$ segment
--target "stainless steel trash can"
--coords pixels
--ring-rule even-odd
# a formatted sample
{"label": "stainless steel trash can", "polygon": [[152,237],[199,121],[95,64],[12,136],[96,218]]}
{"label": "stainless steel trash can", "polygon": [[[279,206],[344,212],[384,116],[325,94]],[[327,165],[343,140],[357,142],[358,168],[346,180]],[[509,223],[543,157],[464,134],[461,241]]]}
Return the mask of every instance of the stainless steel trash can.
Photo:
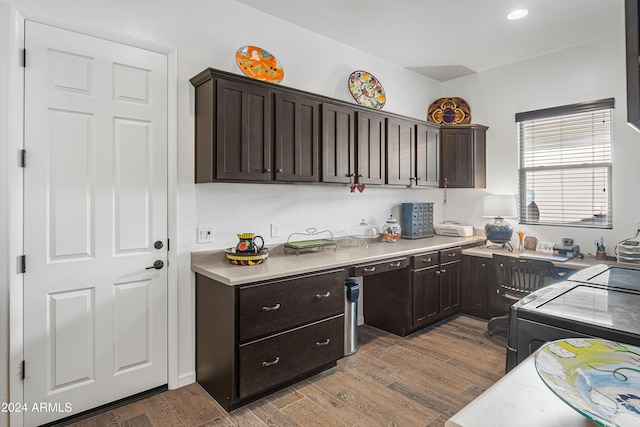
{"label": "stainless steel trash can", "polygon": [[355,353],[358,348],[358,338],[357,334],[358,322],[358,301],[360,290],[358,280],[354,278],[347,278],[345,282],[346,293],[345,302],[345,326],[344,349],[344,355],[347,356]]}

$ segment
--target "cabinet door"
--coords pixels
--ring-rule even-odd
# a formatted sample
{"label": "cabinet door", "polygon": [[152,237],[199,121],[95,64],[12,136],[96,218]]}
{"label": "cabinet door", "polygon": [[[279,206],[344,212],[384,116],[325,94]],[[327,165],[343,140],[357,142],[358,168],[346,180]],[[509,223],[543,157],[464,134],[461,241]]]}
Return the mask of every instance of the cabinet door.
{"label": "cabinet door", "polygon": [[419,270],[413,272],[412,283],[413,313],[412,312],[413,327],[417,327],[428,324],[432,318],[436,317],[439,313],[439,269],[436,265],[436,267]]}
{"label": "cabinet door", "polygon": [[[263,88],[242,83],[218,79],[217,84],[216,109],[216,131],[214,147],[216,159],[216,167],[215,180],[267,181],[271,179],[271,92]],[[201,154],[196,149],[196,158]]]}
{"label": "cabinet door", "polygon": [[358,111],[356,114],[357,121],[356,172],[359,176],[357,181],[364,184],[385,184],[386,137],[385,130],[385,120],[383,116],[371,113]]}
{"label": "cabinet door", "polygon": [[487,318],[489,317],[489,274],[493,264],[492,259],[465,255],[462,260],[463,268],[461,280],[462,279],[463,311],[467,313],[481,316]]}
{"label": "cabinet door", "polygon": [[439,291],[440,311],[442,314],[447,313],[454,313],[458,311],[460,306],[460,279],[461,265],[460,261],[453,262],[441,265],[439,277],[440,282]]}
{"label": "cabinet door", "polygon": [[275,93],[275,180],[293,182],[313,182],[319,180],[319,103],[312,99],[287,93]]}
{"label": "cabinet door", "polygon": [[355,135],[354,126],[355,113],[353,109],[341,107],[327,103],[323,103],[322,108],[322,182],[345,183],[351,183],[354,178],[355,172]]}
{"label": "cabinet door", "polygon": [[441,187],[445,186],[452,188],[486,188],[486,127],[479,125],[459,125],[455,127],[441,127]]}
{"label": "cabinet door", "polygon": [[410,186],[414,174],[413,167],[414,161],[415,127],[415,123],[395,118],[388,118],[386,123],[387,147],[387,157],[386,184],[392,184]]}
{"label": "cabinet door", "polygon": [[420,187],[439,187],[439,169],[438,171],[439,155],[438,142],[439,128],[420,124],[416,125],[416,146],[415,155],[416,159],[415,170],[416,185]]}

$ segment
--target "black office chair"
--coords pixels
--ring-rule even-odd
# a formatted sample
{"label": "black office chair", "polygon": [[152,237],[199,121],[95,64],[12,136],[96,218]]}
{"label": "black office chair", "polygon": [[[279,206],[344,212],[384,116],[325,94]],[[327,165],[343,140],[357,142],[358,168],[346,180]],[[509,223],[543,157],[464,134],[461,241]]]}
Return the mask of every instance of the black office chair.
{"label": "black office chair", "polygon": [[[511,305],[527,295],[549,284],[565,279],[566,273],[558,271],[552,261],[522,258],[493,254],[493,260],[498,286],[497,292],[505,302]],[[493,336],[497,329],[508,331],[509,321],[509,312],[505,315],[491,318],[488,323],[487,326],[489,336]]]}

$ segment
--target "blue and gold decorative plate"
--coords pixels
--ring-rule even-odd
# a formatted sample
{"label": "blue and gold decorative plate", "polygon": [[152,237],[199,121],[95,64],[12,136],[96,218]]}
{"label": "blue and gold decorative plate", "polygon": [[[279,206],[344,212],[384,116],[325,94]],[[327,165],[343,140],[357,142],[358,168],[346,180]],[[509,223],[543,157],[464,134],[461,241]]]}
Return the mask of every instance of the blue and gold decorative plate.
{"label": "blue and gold decorative plate", "polygon": [[537,351],[535,357],[536,370],[545,384],[562,400],[581,414],[600,425],[625,427],[640,426],[640,347],[600,339],[576,338],[554,341],[546,344]]}

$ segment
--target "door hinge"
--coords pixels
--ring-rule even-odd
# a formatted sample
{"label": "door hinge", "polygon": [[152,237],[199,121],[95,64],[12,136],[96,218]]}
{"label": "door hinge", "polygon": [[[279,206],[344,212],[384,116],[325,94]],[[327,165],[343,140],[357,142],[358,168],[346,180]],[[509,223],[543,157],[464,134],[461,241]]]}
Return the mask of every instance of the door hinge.
{"label": "door hinge", "polygon": [[26,363],[24,359],[21,363],[21,379],[24,380],[25,380],[26,376]]}
{"label": "door hinge", "polygon": [[19,257],[18,264],[18,273],[26,273],[26,255],[22,255]]}
{"label": "door hinge", "polygon": [[27,150],[24,149],[20,150],[20,167],[24,168],[25,166],[26,168],[26,151]]}
{"label": "door hinge", "polygon": [[26,49],[20,49],[19,58],[20,66],[27,68],[26,67]]}

